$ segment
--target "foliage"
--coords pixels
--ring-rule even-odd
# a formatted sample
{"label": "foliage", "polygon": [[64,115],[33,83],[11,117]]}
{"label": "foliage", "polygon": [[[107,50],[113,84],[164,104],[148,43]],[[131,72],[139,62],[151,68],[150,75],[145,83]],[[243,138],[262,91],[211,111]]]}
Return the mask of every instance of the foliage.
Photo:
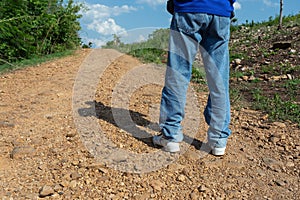
{"label": "foliage", "polygon": [[169,35],[169,30],[167,29],[159,29],[157,30],[156,30],[148,36],[148,40],[146,41],[138,42],[131,44],[126,44],[122,42],[121,43],[121,38],[119,36],[115,35],[113,40],[106,43],[107,44],[101,48],[111,48],[119,50],[119,51],[136,57],[140,59],[144,62],[148,62],[161,63],[165,62],[166,58],[168,45]]}
{"label": "foliage", "polygon": [[62,0],[31,0],[27,1],[19,0],[2,0],[0,3],[0,64],[9,63],[31,58],[37,55],[47,55],[53,53],[75,48],[80,45],[80,39],[78,36],[78,30],[80,30],[80,25],[77,19],[81,17],[78,13],[82,5],[75,5],[73,0],[71,0],[66,3]]}
{"label": "foliage", "polygon": [[196,67],[193,66],[192,69],[192,81],[196,83],[202,84],[206,84],[206,77],[205,73],[204,68]]}
{"label": "foliage", "polygon": [[143,61],[148,63],[149,62],[160,64],[164,58],[164,55],[166,55],[166,52],[160,49],[152,48],[143,48],[141,49],[134,49],[128,52],[128,54],[139,58]]}
{"label": "foliage", "polygon": [[293,99],[288,100],[284,100],[279,96],[281,95],[276,94],[271,98],[267,97],[263,95],[261,90],[257,89],[253,91],[253,96],[254,102],[253,107],[257,109],[262,110],[268,113],[271,120],[288,120],[296,122],[300,127],[300,105],[294,102]]}
{"label": "foliage", "polygon": [[31,59],[26,59],[20,60],[16,62],[12,63],[8,63],[1,65],[0,66],[0,74],[8,72],[8,71],[17,69],[22,68],[28,66],[35,66],[39,64],[40,63],[63,57],[74,54],[74,50],[66,50],[66,51],[54,53],[52,54],[41,56],[36,55],[30,58]]}

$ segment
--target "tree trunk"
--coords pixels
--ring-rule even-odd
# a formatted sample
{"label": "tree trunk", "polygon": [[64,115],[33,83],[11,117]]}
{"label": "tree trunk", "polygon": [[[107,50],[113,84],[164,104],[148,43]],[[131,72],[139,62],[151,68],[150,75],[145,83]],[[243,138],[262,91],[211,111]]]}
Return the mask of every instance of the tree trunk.
{"label": "tree trunk", "polygon": [[282,29],[282,25],[283,11],[283,0],[280,0],[280,8],[279,21],[278,30]]}

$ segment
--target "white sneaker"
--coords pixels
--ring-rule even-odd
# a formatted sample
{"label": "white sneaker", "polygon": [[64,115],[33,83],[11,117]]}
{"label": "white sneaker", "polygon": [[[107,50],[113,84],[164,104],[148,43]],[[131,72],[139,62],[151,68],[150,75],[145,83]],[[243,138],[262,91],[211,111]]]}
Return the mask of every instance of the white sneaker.
{"label": "white sneaker", "polygon": [[165,137],[161,134],[159,135],[153,136],[152,140],[154,145],[155,146],[159,146],[163,147],[162,149],[167,152],[171,152],[172,153],[180,151],[179,143],[170,141],[164,138]]}
{"label": "white sneaker", "polygon": [[211,147],[211,153],[216,156],[221,156],[225,154],[226,147],[223,148]]}

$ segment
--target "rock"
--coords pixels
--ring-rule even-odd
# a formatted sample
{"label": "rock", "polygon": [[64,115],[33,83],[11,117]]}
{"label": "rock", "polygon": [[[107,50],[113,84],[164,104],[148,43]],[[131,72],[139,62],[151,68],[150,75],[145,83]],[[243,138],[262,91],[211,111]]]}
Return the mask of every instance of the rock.
{"label": "rock", "polygon": [[55,114],[47,114],[43,116],[47,119],[52,119],[54,115]]}
{"label": "rock", "polygon": [[236,65],[240,65],[242,61],[241,59],[237,58],[235,60],[234,58],[234,62]]}
{"label": "rock", "polygon": [[177,163],[173,163],[169,165],[168,166],[168,170],[172,172],[177,172],[185,168],[184,167],[184,166]]}
{"label": "rock", "polygon": [[184,182],[186,180],[186,176],[182,174],[178,176],[176,180],[182,182]]}
{"label": "rock", "polygon": [[273,122],[273,126],[274,125],[281,128],[286,128],[286,124],[281,122]]}
{"label": "rock", "polygon": [[205,185],[201,185],[198,189],[199,192],[204,192],[208,190],[208,189]]}
{"label": "rock", "polygon": [[292,43],[290,42],[277,42],[273,44],[272,49],[287,49],[291,47],[292,45]]}
{"label": "rock", "polygon": [[77,188],[75,187],[79,184],[78,183],[76,180],[72,180],[69,185],[69,187],[73,188]]}
{"label": "rock", "polygon": [[[270,117],[268,116],[270,115],[266,114],[260,118],[263,120],[266,120]],[[270,128],[270,126],[268,124],[268,128]]]}
{"label": "rock", "polygon": [[66,137],[75,137],[76,136],[76,132],[68,132],[66,135]]}
{"label": "rock", "polygon": [[280,138],[279,138],[275,136],[271,136],[270,139],[271,142],[275,144],[280,141]]}
{"label": "rock", "polygon": [[280,146],[277,147],[278,150],[283,152],[285,149],[284,147]]}
{"label": "rock", "polygon": [[280,172],[281,171],[281,167],[284,165],[282,163],[272,158],[265,157],[264,156],[263,161],[266,165],[267,166],[271,169],[277,172]]}
{"label": "rock", "polygon": [[152,180],[154,181],[151,181],[149,185],[155,190],[157,191],[161,191],[163,186],[163,183],[161,181],[157,180]]}
{"label": "rock", "polygon": [[237,82],[239,80],[235,77],[231,77],[230,80],[232,82]]}
{"label": "rock", "polygon": [[265,66],[266,65],[268,65],[272,62],[268,61],[264,61]]}
{"label": "rock", "polygon": [[46,185],[44,186],[40,189],[39,196],[43,198],[44,197],[50,196],[54,194],[54,189],[50,186]]}
{"label": "rock", "polygon": [[251,81],[252,81],[256,80],[255,76],[253,75],[251,75],[248,80]]}
{"label": "rock", "polygon": [[279,162],[276,160],[271,158],[265,157],[264,156],[263,161],[266,165],[271,165],[276,164]]}
{"label": "rock", "polygon": [[248,81],[249,79],[249,77],[247,76],[242,76],[243,81]]}
{"label": "rock", "polygon": [[245,72],[249,70],[249,67],[247,66],[245,66],[241,68],[242,69],[240,70]]}
{"label": "rock", "polygon": [[250,130],[250,126],[247,122],[242,122],[241,127],[241,128],[246,130]]}
{"label": "rock", "polygon": [[20,147],[15,147],[12,151],[10,155],[11,158],[13,159],[17,159],[26,157],[30,157],[34,156],[35,150],[33,147],[27,146],[18,146]]}
{"label": "rock", "polygon": [[98,183],[106,181],[110,179],[108,176],[102,176],[98,178],[97,181]]}
{"label": "rock", "polygon": [[286,167],[294,167],[296,165],[291,161],[289,161],[286,163]]}
{"label": "rock", "polygon": [[199,196],[199,192],[198,191],[194,191],[190,193],[190,199],[194,200],[198,200],[200,195]]}
{"label": "rock", "polygon": [[55,185],[54,190],[55,192],[59,192],[63,190],[63,188],[60,184],[56,184],[58,185]]}
{"label": "rock", "polygon": [[0,121],[0,128],[11,128],[15,127],[15,124],[8,121]]}
{"label": "rock", "polygon": [[280,180],[275,180],[275,184],[279,186],[285,186],[286,184],[284,181]]}
{"label": "rock", "polygon": [[269,79],[273,81],[278,81],[282,79],[282,77],[280,76],[273,76]]}
{"label": "rock", "polygon": [[108,169],[101,166],[98,166],[98,171],[104,174],[107,174],[108,173]]}
{"label": "rock", "polygon": [[61,180],[63,181],[59,184],[64,187],[68,187],[69,185],[69,181],[65,180]]}
{"label": "rock", "polygon": [[73,172],[74,173],[71,173],[70,177],[72,178],[70,179],[76,180],[74,179],[78,179],[82,177],[79,173],[75,172]]}

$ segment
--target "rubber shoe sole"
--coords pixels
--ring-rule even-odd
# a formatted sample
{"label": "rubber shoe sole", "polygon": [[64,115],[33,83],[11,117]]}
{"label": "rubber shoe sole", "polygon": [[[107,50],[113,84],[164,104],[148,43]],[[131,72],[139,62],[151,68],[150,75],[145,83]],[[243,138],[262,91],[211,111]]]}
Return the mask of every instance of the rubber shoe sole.
{"label": "rubber shoe sole", "polygon": [[179,143],[170,141],[164,138],[163,135],[156,135],[158,136],[153,136],[152,140],[155,147],[163,147],[162,150],[164,150],[164,151],[173,153],[181,151],[180,150]]}

